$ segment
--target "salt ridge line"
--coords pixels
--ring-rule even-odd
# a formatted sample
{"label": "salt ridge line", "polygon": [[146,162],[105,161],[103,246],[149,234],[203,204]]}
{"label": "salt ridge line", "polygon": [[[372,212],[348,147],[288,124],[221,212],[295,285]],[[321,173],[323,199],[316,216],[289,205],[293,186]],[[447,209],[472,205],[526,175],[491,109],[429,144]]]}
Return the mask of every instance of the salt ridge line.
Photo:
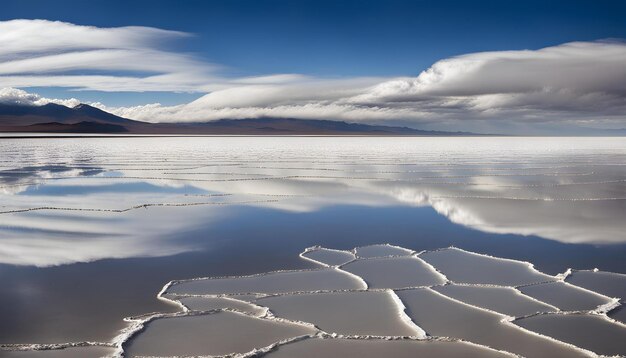
{"label": "salt ridge line", "polygon": [[423,253],[425,251],[420,251],[422,252],[415,252],[412,256],[420,261],[429,268],[444,281],[443,285],[447,285],[453,282],[442,272],[433,265],[419,257],[419,255]]}
{"label": "salt ridge line", "polygon": [[401,320],[415,331],[418,339],[426,339],[428,335],[425,330],[418,325],[410,318],[406,312],[406,307],[398,295],[392,290],[388,289],[387,291],[397,308]]}
{"label": "salt ridge line", "polygon": [[122,213],[142,208],[146,209],[149,207],[174,207],[197,206],[213,206],[236,205],[243,205],[279,202],[277,199],[269,200],[257,200],[233,202],[201,202],[179,203],[149,203],[137,205],[123,209],[84,208],[60,207],[45,206],[22,209],[17,209],[2,211],[0,211],[0,214],[8,214],[35,211],[53,210],[60,211],[74,211],[97,212],[101,212]]}
{"label": "salt ridge line", "polygon": [[[265,317],[269,315],[274,315],[270,311],[268,307],[262,306],[257,304],[256,301],[249,301],[235,298],[231,296],[215,296],[193,295],[186,296],[182,295],[175,295],[175,298],[180,305],[184,306],[187,311],[201,311],[199,310],[195,310],[190,308],[186,305],[181,302],[180,299],[189,298],[216,298],[228,300],[249,305],[259,310],[263,314],[249,314],[255,317]],[[308,325],[311,323],[306,322],[302,322]],[[295,323],[297,321],[291,320]],[[230,309],[238,310],[234,308]],[[245,311],[237,310],[243,312]]]}

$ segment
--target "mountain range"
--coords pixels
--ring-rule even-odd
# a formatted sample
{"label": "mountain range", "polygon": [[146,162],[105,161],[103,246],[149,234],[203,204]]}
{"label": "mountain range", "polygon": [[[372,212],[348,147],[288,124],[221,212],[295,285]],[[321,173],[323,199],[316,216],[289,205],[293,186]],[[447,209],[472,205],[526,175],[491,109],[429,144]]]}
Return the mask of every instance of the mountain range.
{"label": "mountain range", "polygon": [[182,123],[149,123],[123,118],[86,104],[80,104],[72,108],[57,104],[51,103],[41,106],[6,104],[0,104],[0,132],[41,133],[96,133],[119,134],[156,134],[221,135],[318,135],[425,136],[475,135],[472,133],[458,132],[427,131],[404,127],[359,124],[340,121],[281,118],[225,119],[208,122]]}

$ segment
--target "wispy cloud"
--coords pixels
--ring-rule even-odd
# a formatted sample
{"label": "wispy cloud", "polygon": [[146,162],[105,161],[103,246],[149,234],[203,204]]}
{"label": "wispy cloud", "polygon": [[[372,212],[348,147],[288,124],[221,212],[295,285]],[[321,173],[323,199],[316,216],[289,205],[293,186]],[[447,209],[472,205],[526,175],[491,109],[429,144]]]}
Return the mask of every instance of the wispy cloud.
{"label": "wispy cloud", "polygon": [[[536,50],[483,52],[463,55],[438,61],[416,77],[390,78],[316,78],[295,74],[273,74],[257,77],[229,77],[217,66],[189,55],[164,49],[165,43],[191,36],[185,33],[144,27],[98,28],[41,20],[0,21],[0,79],[2,86],[19,88],[40,86],[65,87],[105,91],[192,91],[206,94],[196,101],[176,106],[163,106],[157,103],[138,106],[113,108],[100,103],[95,105],[122,116],[145,121],[205,121],[226,118],[282,117],[335,119],[381,123],[388,122],[422,125],[459,127],[464,125],[519,126],[578,124],[593,125],[624,126],[626,121],[626,43],[618,41],[574,42]],[[6,90],[0,97],[8,98],[16,93]],[[46,100],[40,98],[32,102],[42,103]]]}
{"label": "wispy cloud", "polygon": [[0,22],[0,79],[4,86],[20,87],[49,86],[106,91],[198,91],[199,87],[211,81],[217,66],[198,60],[189,55],[168,51],[162,48],[166,43],[190,36],[186,33],[145,27],[98,28],[44,20],[13,20]]}

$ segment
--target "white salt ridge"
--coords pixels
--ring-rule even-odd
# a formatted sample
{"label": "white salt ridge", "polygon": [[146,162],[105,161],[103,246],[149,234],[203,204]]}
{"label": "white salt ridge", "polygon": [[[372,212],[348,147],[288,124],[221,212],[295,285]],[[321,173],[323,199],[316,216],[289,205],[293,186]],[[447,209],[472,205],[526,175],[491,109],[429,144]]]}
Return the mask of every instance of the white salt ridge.
{"label": "white salt ridge", "polygon": [[260,317],[266,315],[266,309],[242,300],[228,297],[213,297],[192,296],[188,297],[180,297],[176,299],[188,308],[187,309],[194,311],[207,311],[219,309],[228,309],[236,311],[244,312],[248,314]]}

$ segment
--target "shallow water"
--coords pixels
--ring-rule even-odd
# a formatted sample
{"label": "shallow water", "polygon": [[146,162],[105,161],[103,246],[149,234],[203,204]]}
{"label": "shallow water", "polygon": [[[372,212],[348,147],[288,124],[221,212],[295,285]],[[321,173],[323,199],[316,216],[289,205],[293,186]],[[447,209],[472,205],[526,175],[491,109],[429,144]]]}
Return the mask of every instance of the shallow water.
{"label": "shallow water", "polygon": [[[479,253],[531,262],[540,270],[554,276],[570,267],[626,273],[625,201],[626,183],[626,145],[622,138],[242,138],[227,137],[169,138],[66,138],[0,139],[0,282],[0,343],[54,343],[90,341],[109,342],[127,325],[122,318],[152,312],[175,312],[181,307],[155,298],[166,281],[199,277],[248,275],[276,270],[311,269],[322,265],[297,257],[305,248],[317,245],[340,249],[387,242],[418,252],[453,246]],[[502,268],[505,277],[479,265],[465,281],[504,284],[535,281],[524,272],[512,280],[509,268]],[[454,280],[456,269],[442,266],[439,270]],[[624,309],[608,312],[617,318]]]}

